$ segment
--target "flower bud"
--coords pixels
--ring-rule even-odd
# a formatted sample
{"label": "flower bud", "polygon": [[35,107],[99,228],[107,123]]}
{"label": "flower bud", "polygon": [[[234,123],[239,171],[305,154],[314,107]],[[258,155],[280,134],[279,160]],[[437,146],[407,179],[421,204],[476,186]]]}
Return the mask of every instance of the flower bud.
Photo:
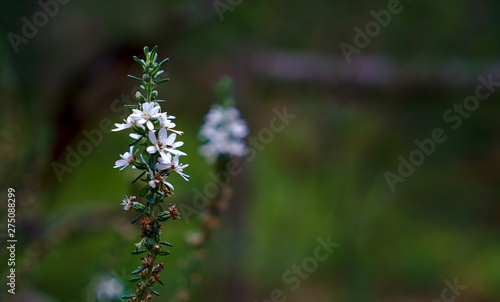
{"label": "flower bud", "polygon": [[154,90],[155,91],[152,91],[151,95],[152,99],[156,99],[158,96],[158,91]]}
{"label": "flower bud", "polygon": [[143,212],[146,208],[146,206],[141,203],[137,202],[134,202],[133,206],[134,210],[138,211],[139,212]]}
{"label": "flower bud", "polygon": [[140,91],[137,91],[135,95],[136,99],[140,102],[144,102],[145,100],[145,98]]}
{"label": "flower bud", "polygon": [[157,220],[162,221],[166,221],[169,217],[170,219],[170,213],[168,211],[164,211],[160,213],[159,213],[157,217]]}

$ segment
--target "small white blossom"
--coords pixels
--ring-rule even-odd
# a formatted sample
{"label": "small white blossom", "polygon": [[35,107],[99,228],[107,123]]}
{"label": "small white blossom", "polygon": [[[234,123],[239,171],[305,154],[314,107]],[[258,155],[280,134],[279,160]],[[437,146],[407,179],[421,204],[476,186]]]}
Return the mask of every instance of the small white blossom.
{"label": "small white blossom", "polygon": [[115,125],[117,128],[110,130],[115,132],[118,131],[119,131],[133,127],[135,125],[137,125],[144,129],[144,126],[141,125],[136,123],[136,121],[133,116],[128,116],[127,119],[124,119],[125,123],[119,124],[121,123],[115,123]]}
{"label": "small white blossom", "polygon": [[125,169],[128,165],[132,165],[133,168],[136,168],[133,165],[135,163],[136,159],[133,149],[135,147],[133,146],[130,147],[130,152],[124,152],[126,153],[120,155],[121,159],[116,161],[115,164],[116,165],[112,168],[120,168],[120,170],[121,170]]}
{"label": "small white blossom", "polygon": [[233,141],[225,145],[225,150],[227,150],[227,154],[228,153],[234,156],[241,157],[247,155],[248,151],[247,147],[245,144],[245,143],[238,141]]}
{"label": "small white blossom", "polygon": [[95,292],[95,296],[98,301],[115,301],[120,298],[124,290],[124,286],[117,278],[108,276],[100,276],[96,283]]}
{"label": "small white blossom", "polygon": [[122,205],[124,206],[124,210],[130,210],[136,202],[135,203],[136,198],[135,196],[132,196],[124,198],[121,204]]}
{"label": "small white blossom", "polygon": [[178,130],[174,130],[173,128],[177,125],[170,120],[175,119],[175,116],[170,116],[165,113],[162,113],[159,117],[158,119],[160,124],[160,127],[166,128],[168,130],[178,134],[182,136],[183,132]]}
{"label": "small white blossom", "polygon": [[199,231],[189,233],[186,237],[186,242],[191,245],[193,246],[197,246],[204,242],[203,234]]}
{"label": "small white blossom", "polygon": [[179,164],[179,155],[175,155],[173,159],[172,158],[171,154],[167,154],[165,157],[161,157],[158,159],[158,163],[156,165],[157,169],[162,170],[167,170],[167,168],[170,172],[174,172],[177,173],[187,181],[189,181],[188,179],[189,175],[183,173],[183,169],[189,166],[188,164]]}
{"label": "small white blossom", "polygon": [[210,109],[205,118],[207,126],[208,125],[216,125],[221,124],[224,120],[224,111],[223,107],[219,105],[215,105]]}
{"label": "small white blossom", "polygon": [[160,175],[157,171],[154,172],[150,172],[151,177],[152,179],[147,183],[151,186],[149,187],[153,188],[153,189],[162,184],[163,184],[167,187],[172,191],[174,190],[174,189],[173,185],[166,181],[164,177]]}
{"label": "small white blossom", "polygon": [[159,152],[162,157],[164,157],[169,153],[180,155],[186,155],[186,153],[175,149],[185,144],[182,142],[175,142],[176,136],[175,132],[169,135],[168,136],[166,128],[161,128],[158,132],[158,139],[154,131],[149,131],[149,139],[153,145],[147,147],[147,153],[153,154]]}
{"label": "small white blossom", "polygon": [[157,118],[161,115],[160,110],[161,112],[161,107],[153,102],[142,103],[142,110],[134,109],[133,108],[133,112],[130,116],[137,120],[137,123],[142,124],[146,124],[149,130],[153,130],[154,126],[152,122],[152,119]]}
{"label": "small white blossom", "polygon": [[145,238],[141,239],[141,241],[135,244],[134,244],[138,250],[140,248],[144,240],[144,239]]}
{"label": "small white blossom", "polygon": [[247,147],[243,140],[248,135],[249,131],[246,121],[240,117],[240,113],[239,110],[233,107],[224,107],[220,105],[215,105],[207,114],[205,118],[205,122],[200,131],[200,136],[208,141],[201,147],[199,151],[202,156],[206,157],[209,162],[214,162],[220,154],[225,154],[240,157],[245,156],[248,152]]}
{"label": "small white blossom", "polygon": [[[151,169],[144,159],[144,158],[141,153],[141,158],[144,163],[148,168],[148,171],[150,179],[148,182],[149,186],[154,189],[158,186],[164,185],[171,191],[175,190],[174,189],[173,185],[166,181],[165,179],[166,178],[161,175],[160,171],[154,170],[156,171],[152,171]],[[161,189],[159,193],[164,193]]]}
{"label": "small white blossom", "polygon": [[243,139],[244,138],[249,134],[249,130],[245,120],[244,120],[240,118],[233,121],[230,128],[231,132],[231,133],[234,137]]}

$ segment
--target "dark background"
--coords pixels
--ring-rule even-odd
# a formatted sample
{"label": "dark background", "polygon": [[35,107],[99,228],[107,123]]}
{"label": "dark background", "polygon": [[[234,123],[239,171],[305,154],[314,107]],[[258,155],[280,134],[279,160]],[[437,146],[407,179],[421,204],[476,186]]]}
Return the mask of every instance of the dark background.
{"label": "dark background", "polygon": [[[58,6],[58,11],[15,51],[10,33],[21,35],[26,20],[43,10],[36,1],[0,1],[0,146],[2,177],[2,243],[1,272],[7,275],[6,232],[7,187],[15,187],[17,207],[16,296],[0,292],[9,301],[95,301],[95,286],[101,276],[126,280],[139,261],[128,253],[138,239],[138,229],[128,222],[134,217],[119,205],[125,194],[136,194],[137,187],[129,185],[135,174],[112,169],[115,159],[127,150],[128,136],[105,131],[100,142],[59,180],[52,163],[68,164],[68,148],[75,150],[86,137],[82,133],[99,129],[101,121],[119,122],[125,115],[112,102],[133,95],[136,83],[125,75],[140,75],[140,67],[131,58],[142,54],[142,47],[158,45],[160,58],[170,57],[165,69],[171,81],[159,87],[163,110],[177,117],[177,127],[185,132],[182,138],[191,181],[172,180],[176,188],[175,203],[189,205],[212,179],[208,173],[213,170],[198,154],[198,131],[204,115],[215,100],[213,87],[224,73],[234,77],[235,97],[254,138],[268,126],[276,108],[298,115],[249,161],[243,159],[244,171],[234,179],[235,195],[202,267],[200,285],[189,289],[191,301],[265,301],[275,288],[283,291],[287,301],[365,301],[418,302],[440,299],[446,280],[468,286],[455,301],[496,301],[500,299],[499,181],[500,177],[499,94],[495,91],[456,126],[442,115],[476,91],[480,76],[500,81],[500,1],[401,1],[402,10],[347,63],[339,46],[342,41],[354,45],[355,30],[374,20],[370,12],[386,9],[389,1],[243,1],[224,13],[222,21],[211,1],[72,1]],[[175,245],[167,259],[159,301],[167,301],[186,285],[185,260],[190,250],[184,237],[199,226],[195,216],[166,224],[162,234]],[[383,173],[398,173],[399,155],[406,159],[417,147],[413,140],[430,139],[435,128],[442,128],[447,138],[403,181],[395,184],[393,193]],[[318,238],[328,238],[341,245],[294,291],[281,278],[285,272],[314,254]],[[125,283],[127,293],[134,290],[134,285]]]}

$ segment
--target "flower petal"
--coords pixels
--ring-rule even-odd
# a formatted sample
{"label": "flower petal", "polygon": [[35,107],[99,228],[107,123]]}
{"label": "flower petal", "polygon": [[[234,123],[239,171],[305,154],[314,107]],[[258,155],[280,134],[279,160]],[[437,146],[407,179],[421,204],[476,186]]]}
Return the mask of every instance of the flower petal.
{"label": "flower petal", "polygon": [[158,141],[154,132],[155,131],[149,131],[149,134],[148,135],[150,140],[153,145],[157,145],[158,143]]}
{"label": "flower petal", "polygon": [[147,126],[149,130],[153,130],[154,128],[154,127],[153,123],[149,120],[147,122]]}
{"label": "flower petal", "polygon": [[161,128],[159,131],[159,133],[158,138],[160,142],[165,145],[168,145],[168,139],[169,137],[165,128]]}

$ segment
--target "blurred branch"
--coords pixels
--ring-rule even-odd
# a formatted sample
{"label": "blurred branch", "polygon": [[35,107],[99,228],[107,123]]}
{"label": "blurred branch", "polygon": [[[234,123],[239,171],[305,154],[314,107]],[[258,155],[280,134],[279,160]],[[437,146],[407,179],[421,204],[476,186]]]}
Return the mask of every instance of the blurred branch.
{"label": "blurred branch", "polygon": [[464,58],[451,58],[434,64],[428,58],[413,58],[401,62],[388,56],[359,55],[349,64],[341,56],[329,55],[331,56],[305,52],[295,52],[264,51],[253,56],[251,60],[251,70],[257,76],[262,76],[287,81],[311,81],[337,85],[346,84],[356,86],[402,86],[412,88],[427,87],[442,89],[450,89],[473,84],[477,81],[478,75],[488,73],[500,73],[500,62],[494,61],[469,61]]}

